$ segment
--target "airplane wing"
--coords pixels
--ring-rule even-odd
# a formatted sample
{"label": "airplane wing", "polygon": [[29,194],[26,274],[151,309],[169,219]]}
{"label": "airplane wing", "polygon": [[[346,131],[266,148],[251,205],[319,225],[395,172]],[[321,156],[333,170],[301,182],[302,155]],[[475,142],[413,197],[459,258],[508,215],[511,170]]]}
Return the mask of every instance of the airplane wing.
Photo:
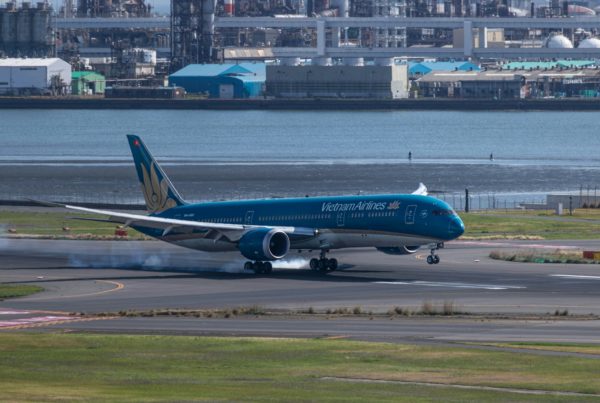
{"label": "airplane wing", "polygon": [[420,183],[418,189],[411,193],[415,195],[420,195],[427,196],[428,194],[428,190],[426,186],[422,183]]}
{"label": "airplane wing", "polygon": [[42,202],[37,202],[47,206],[60,207],[83,212],[108,216],[108,220],[101,220],[107,222],[119,223],[128,226],[139,226],[162,229],[164,236],[175,230],[191,230],[196,229],[211,230],[221,235],[232,242],[236,242],[248,231],[255,228],[268,228],[280,230],[289,235],[312,236],[316,235],[316,230],[312,228],[304,228],[285,226],[267,226],[203,222],[159,217],[117,212],[108,210],[102,210],[64,204]]}

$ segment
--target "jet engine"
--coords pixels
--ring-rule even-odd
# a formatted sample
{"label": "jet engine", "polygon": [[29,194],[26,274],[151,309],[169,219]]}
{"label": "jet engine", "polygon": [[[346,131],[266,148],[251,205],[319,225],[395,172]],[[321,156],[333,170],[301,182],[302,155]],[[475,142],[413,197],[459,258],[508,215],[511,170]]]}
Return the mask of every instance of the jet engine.
{"label": "jet engine", "polygon": [[288,235],[281,230],[265,228],[256,228],[245,233],[241,238],[239,242],[238,247],[242,255],[248,259],[258,261],[270,261],[279,259],[283,257],[288,253],[290,246],[290,241]]}
{"label": "jet engine", "polygon": [[403,255],[412,254],[416,252],[420,247],[421,246],[402,246],[400,247],[380,247],[376,248],[377,250],[386,254],[393,255]]}

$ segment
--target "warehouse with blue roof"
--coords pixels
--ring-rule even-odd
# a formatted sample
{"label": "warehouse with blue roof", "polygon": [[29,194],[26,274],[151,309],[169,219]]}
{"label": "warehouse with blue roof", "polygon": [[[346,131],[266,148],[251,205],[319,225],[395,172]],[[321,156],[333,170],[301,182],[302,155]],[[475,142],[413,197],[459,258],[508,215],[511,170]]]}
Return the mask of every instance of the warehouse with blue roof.
{"label": "warehouse with blue roof", "polygon": [[469,61],[433,61],[431,62],[409,62],[409,76],[412,77],[425,75],[433,71],[480,71],[480,66]]}
{"label": "warehouse with blue roof", "polygon": [[195,64],[189,65],[169,76],[169,85],[183,87],[187,93],[204,94],[211,98],[231,99],[236,98],[254,98],[263,96],[266,77],[266,68],[264,63],[242,63],[238,64]]}

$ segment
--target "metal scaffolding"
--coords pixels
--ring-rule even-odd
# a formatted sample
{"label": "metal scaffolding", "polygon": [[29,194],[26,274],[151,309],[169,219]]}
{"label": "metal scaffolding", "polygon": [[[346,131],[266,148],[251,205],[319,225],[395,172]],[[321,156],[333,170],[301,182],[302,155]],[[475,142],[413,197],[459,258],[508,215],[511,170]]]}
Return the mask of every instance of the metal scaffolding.
{"label": "metal scaffolding", "polygon": [[171,70],[173,71],[181,68],[189,64],[205,63],[210,62],[213,58],[212,52],[213,46],[214,24],[216,4],[216,0],[171,0]]}

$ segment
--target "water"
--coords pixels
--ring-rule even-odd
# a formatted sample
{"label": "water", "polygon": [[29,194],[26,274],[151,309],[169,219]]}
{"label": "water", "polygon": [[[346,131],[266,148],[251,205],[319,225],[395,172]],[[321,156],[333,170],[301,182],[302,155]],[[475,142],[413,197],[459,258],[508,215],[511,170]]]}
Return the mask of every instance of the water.
{"label": "water", "polygon": [[496,164],[600,168],[600,138],[598,134],[600,115],[596,112],[465,112],[413,111],[365,112],[263,111],[141,111],[97,110],[93,111],[61,110],[0,110],[0,162],[74,163],[91,162],[129,163],[129,152],[124,135],[128,133],[139,134],[158,158],[171,163],[239,163],[262,164],[266,163],[295,164],[318,163],[325,164],[346,163],[353,164],[406,162],[408,151],[412,151],[413,163],[481,164],[488,163],[491,152]]}

